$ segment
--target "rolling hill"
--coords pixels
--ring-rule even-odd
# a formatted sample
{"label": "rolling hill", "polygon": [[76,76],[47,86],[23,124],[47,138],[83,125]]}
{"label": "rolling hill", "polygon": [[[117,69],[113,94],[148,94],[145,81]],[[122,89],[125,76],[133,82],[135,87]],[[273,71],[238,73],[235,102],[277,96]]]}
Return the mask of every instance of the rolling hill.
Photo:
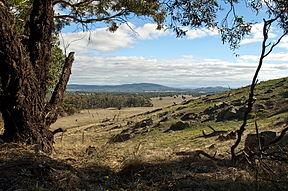
{"label": "rolling hill", "polygon": [[113,85],[89,85],[69,84],[67,87],[67,91],[74,91],[95,92],[145,92],[189,92],[206,94],[210,94],[222,92],[228,90],[228,88],[220,87],[221,86],[213,87],[209,87],[190,89],[186,89],[176,88],[150,83],[131,83],[133,84]]}

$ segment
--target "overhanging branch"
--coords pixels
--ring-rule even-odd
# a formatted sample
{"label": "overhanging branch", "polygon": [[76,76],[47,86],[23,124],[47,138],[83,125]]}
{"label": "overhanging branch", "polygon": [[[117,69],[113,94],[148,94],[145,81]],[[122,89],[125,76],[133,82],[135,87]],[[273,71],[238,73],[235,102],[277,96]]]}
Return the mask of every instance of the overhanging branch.
{"label": "overhanging branch", "polygon": [[54,0],[53,2],[53,6],[59,4],[61,4],[75,8],[76,7],[81,7],[93,2],[94,1],[96,0],[88,0],[77,3],[73,3],[75,4],[62,0]]}
{"label": "overhanging branch", "polygon": [[86,24],[86,23],[90,23],[104,21],[112,19],[120,16],[124,14],[126,11],[125,12],[124,10],[114,15],[107,17],[98,18],[84,19],[78,18],[77,16],[71,15],[58,15],[54,16],[54,18],[59,19],[71,19],[76,22]]}

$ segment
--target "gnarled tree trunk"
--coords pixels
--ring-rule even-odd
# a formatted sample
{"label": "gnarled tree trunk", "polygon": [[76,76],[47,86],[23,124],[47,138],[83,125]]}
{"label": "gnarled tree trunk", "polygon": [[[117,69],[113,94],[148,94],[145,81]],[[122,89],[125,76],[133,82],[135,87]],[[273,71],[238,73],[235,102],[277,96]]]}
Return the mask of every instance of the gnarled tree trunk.
{"label": "gnarled tree trunk", "polygon": [[0,1],[0,74],[2,86],[1,105],[1,110],[4,121],[4,132],[2,139],[8,142],[19,142],[27,144],[37,144],[46,152],[51,152],[53,148],[53,134],[48,128],[57,119],[57,109],[63,99],[63,94],[70,76],[74,53],[70,53],[64,66],[61,78],[55,89],[52,97],[49,103],[45,103],[45,96],[47,92],[47,87],[49,76],[49,69],[51,50],[51,41],[54,23],[53,22],[54,10],[53,12],[52,0],[33,1],[33,7],[28,25],[28,38],[24,39],[17,31],[15,24],[15,19],[4,2]]}

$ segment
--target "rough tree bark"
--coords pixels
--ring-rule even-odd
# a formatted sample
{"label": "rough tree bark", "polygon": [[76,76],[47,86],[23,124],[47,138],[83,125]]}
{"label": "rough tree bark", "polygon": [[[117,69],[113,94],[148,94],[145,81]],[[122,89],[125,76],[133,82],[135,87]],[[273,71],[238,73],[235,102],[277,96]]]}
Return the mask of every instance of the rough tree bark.
{"label": "rough tree bark", "polygon": [[7,142],[19,142],[29,144],[37,144],[46,152],[51,152],[53,148],[53,135],[48,127],[55,121],[57,116],[56,112],[63,99],[64,91],[70,76],[74,53],[70,53],[64,66],[61,78],[54,91],[52,98],[48,104],[45,103],[45,96],[47,92],[47,86],[48,80],[51,49],[51,41],[54,23],[53,22],[54,11],[53,10],[52,0],[33,1],[33,8],[30,17],[28,39],[24,40],[16,30],[15,19],[9,9],[5,4],[5,1],[0,1],[0,69],[0,73],[3,92],[1,96],[2,103],[0,107],[4,121],[4,133],[1,138]]}

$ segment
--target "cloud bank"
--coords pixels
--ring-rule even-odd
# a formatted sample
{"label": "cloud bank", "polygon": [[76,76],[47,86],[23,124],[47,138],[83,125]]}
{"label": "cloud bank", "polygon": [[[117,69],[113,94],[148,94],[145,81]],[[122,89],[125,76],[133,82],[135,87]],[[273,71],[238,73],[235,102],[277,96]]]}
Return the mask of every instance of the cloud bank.
{"label": "cloud bank", "polygon": [[[89,32],[66,33],[62,35],[64,40],[61,45],[66,47],[68,51],[76,51],[76,56],[75,61],[73,66],[71,79],[69,83],[107,85],[130,83],[139,83],[143,82],[154,83],[175,87],[188,88],[206,86],[213,86],[238,87],[249,84],[255,72],[258,62],[258,56],[250,55],[243,55],[233,61],[228,62],[224,60],[200,58],[189,55],[166,59],[149,58],[138,56],[98,56],[102,52],[112,52],[119,49],[128,48],[133,48],[133,45],[139,41],[150,40],[156,40],[165,36],[171,35],[171,32],[163,30],[156,30],[156,25],[148,23],[142,26],[136,27],[129,23],[129,25],[121,25],[119,29],[113,33],[109,32],[106,28],[99,28]],[[265,59],[265,63],[260,73],[259,80],[265,80],[287,76],[288,66],[288,56],[287,52],[272,53]],[[218,35],[218,31],[205,29],[188,30],[186,40],[190,40]],[[262,41],[262,25],[258,24],[253,26],[251,35],[242,41],[242,44],[248,44]],[[279,47],[287,49],[288,38],[284,38]],[[212,47],[207,48],[207,55]],[[274,32],[269,35],[275,37]],[[99,53],[96,56],[95,51]],[[133,28],[134,32],[130,29]]]}
{"label": "cloud bank", "polygon": [[107,28],[99,28],[92,31],[81,32],[67,33],[62,34],[61,46],[69,51],[85,51],[94,50],[102,52],[111,52],[123,48],[132,48],[134,43],[138,40],[150,40],[158,38],[162,36],[168,35],[169,33],[168,31],[160,30],[156,30],[157,24],[146,24],[140,27],[135,27],[130,23],[121,25],[115,32],[109,32]]}
{"label": "cloud bank", "polygon": [[[169,30],[156,30],[157,26],[156,24],[147,23],[140,27],[136,27],[130,23],[126,24],[122,24],[114,33],[108,31],[107,28],[99,28],[92,31],[80,32],[66,33],[62,34],[61,39],[61,46],[63,49],[67,49],[67,52],[73,51],[82,52],[92,51],[107,52],[112,52],[119,49],[124,48],[133,48],[133,44],[140,40],[154,40],[167,35],[173,35]],[[215,29],[209,29],[203,28],[201,29],[195,29],[187,31],[186,39],[191,40],[198,38],[203,38],[209,36],[214,36],[218,34],[218,31]]]}
{"label": "cloud bank", "polygon": [[[179,58],[158,60],[159,59],[149,59],[142,57],[95,57],[78,56],[75,61],[72,72],[72,77],[69,83],[108,85],[106,84],[138,83],[144,82],[157,83],[169,86],[187,88],[205,86],[215,86],[220,85],[224,86],[237,87],[249,84],[253,76],[258,63],[240,59],[236,62],[227,62],[222,60],[197,58],[192,56],[183,56]],[[285,76],[288,69],[288,63],[283,63],[281,64],[265,64],[262,69],[259,78],[261,80],[265,80]]]}

